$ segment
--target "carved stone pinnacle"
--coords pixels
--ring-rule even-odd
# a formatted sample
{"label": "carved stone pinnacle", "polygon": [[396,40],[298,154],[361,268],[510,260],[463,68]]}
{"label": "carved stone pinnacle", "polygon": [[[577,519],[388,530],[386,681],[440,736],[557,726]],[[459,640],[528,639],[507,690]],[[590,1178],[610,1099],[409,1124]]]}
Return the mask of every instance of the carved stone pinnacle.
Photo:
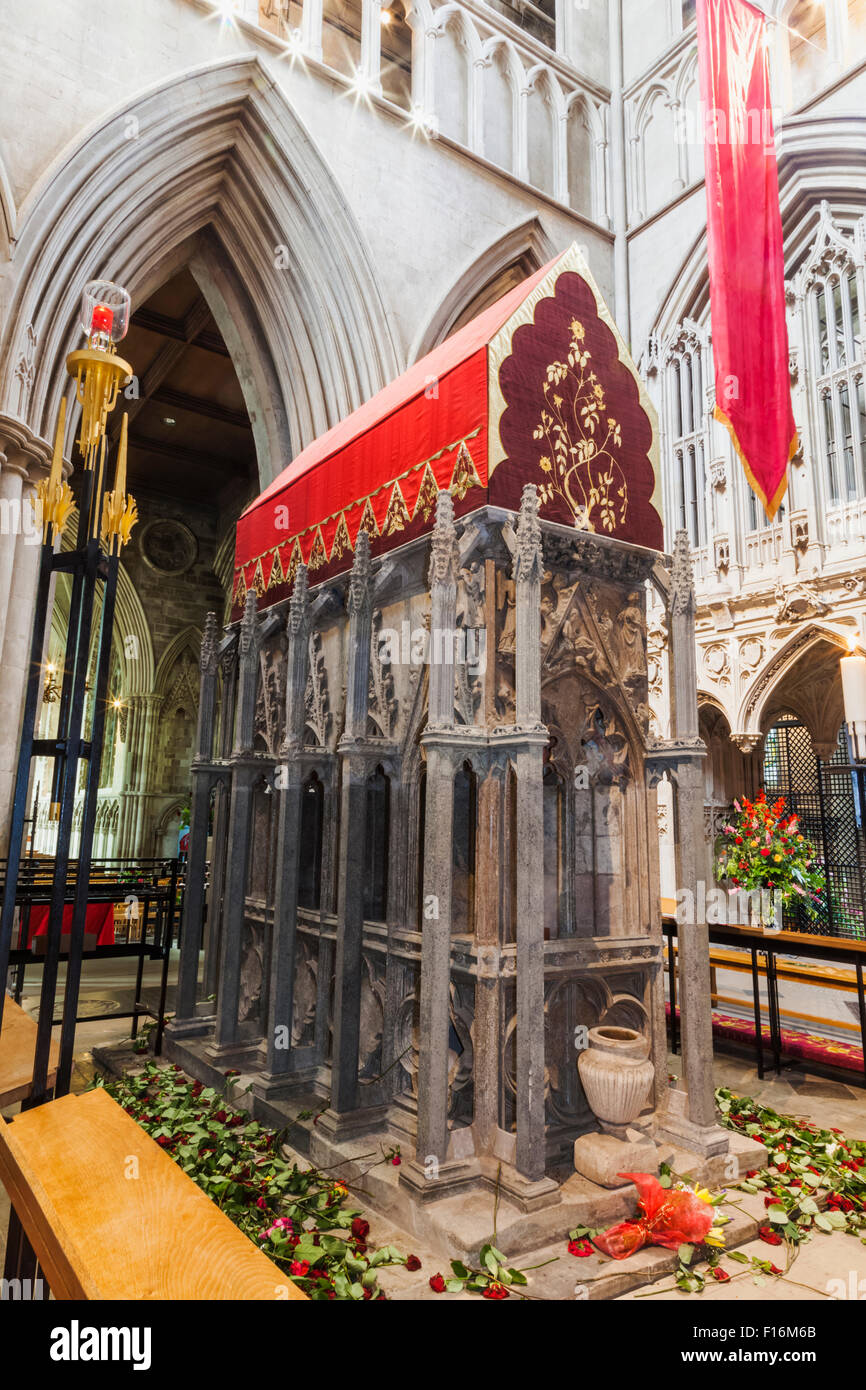
{"label": "carved stone pinnacle", "polygon": [[431,555],[429,571],[429,583],[431,588],[436,584],[452,584],[456,586],[459,567],[459,553],[454,516],[453,498],[447,490],[443,490],[438,493],[436,505],[436,517],[431,539]]}
{"label": "carved stone pinnacle", "polygon": [[215,676],[217,667],[217,646],[218,632],[216,614],[212,612],[207,612],[201,645],[200,668],[203,675]]}

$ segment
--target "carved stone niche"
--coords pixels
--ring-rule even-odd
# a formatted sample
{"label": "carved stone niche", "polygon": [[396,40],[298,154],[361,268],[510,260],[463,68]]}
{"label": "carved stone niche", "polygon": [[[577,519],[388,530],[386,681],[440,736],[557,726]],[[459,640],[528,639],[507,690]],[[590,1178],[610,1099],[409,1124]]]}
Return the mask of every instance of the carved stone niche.
{"label": "carved stone niche", "polygon": [[286,641],[284,633],[278,633],[262,646],[260,654],[260,673],[255,712],[255,726],[256,746],[276,757],[284,736],[286,688]]}
{"label": "carved stone niche", "polygon": [[805,512],[793,513],[789,517],[791,546],[796,552],[805,552],[809,546],[809,525],[808,514]]}
{"label": "carved stone niche", "polygon": [[730,566],[730,544],[728,538],[723,536],[716,539],[714,543],[714,561],[716,570],[722,574],[727,574]]}
{"label": "carved stone niche", "polygon": [[246,1031],[258,1034],[263,1012],[264,968],[264,925],[247,917],[244,923],[242,938],[240,973],[239,1008],[238,1018],[241,1025],[246,1025]]}

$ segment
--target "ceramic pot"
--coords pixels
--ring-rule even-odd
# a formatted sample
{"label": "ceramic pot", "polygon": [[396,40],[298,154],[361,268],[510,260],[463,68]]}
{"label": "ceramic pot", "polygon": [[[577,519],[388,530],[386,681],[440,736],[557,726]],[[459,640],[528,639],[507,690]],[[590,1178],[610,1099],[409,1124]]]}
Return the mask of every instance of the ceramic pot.
{"label": "ceramic pot", "polygon": [[580,1055],[577,1062],[580,1079],[588,1102],[603,1130],[615,1133],[634,1122],[647,1101],[655,1069],[649,1058],[649,1041],[641,1033],[625,1027],[603,1025],[589,1030],[589,1045]]}

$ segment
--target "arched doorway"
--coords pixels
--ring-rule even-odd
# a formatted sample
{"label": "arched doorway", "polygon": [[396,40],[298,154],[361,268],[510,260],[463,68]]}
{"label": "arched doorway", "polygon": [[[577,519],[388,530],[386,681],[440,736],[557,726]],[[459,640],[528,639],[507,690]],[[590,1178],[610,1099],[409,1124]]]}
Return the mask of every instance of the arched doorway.
{"label": "arched doorway", "polygon": [[[174,77],[110,115],[47,178],[17,232],[17,275],[0,341],[0,410],[42,440],[52,435],[62,396],[68,399],[65,455],[76,466],[77,405],[64,366],[67,353],[79,340],[77,317],[82,284],[96,275],[124,283],[133,300],[132,328],[122,347],[136,374],[119,406],[130,415],[130,483],[141,517],[122,562],[145,611],[156,665],[178,631],[215,609],[222,619],[225,579],[231,572],[233,526],[246,500],[271,481],[298,449],[354,408],[395,374],[396,359],[369,252],[338,185],[288,100],[251,56]],[[123,650],[120,671],[127,737],[124,784],[143,797],[150,789],[163,693],[129,678],[136,657]],[[143,852],[166,800],[146,813],[127,799],[118,825],[121,853]],[[25,671],[3,675],[5,703],[19,706]],[[32,372],[23,378],[16,368],[26,344],[38,344]],[[5,821],[12,774],[0,769],[0,822]],[[181,749],[167,793],[184,793]],[[187,699],[176,704],[191,727],[196,712]]]}

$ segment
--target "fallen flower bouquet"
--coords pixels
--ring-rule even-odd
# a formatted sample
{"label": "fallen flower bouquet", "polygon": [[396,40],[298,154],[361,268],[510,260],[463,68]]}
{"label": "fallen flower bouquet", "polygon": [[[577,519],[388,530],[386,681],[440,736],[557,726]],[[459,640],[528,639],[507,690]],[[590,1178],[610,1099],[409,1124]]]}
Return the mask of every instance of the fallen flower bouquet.
{"label": "fallen flower bouquet", "polygon": [[592,1239],[597,1248],[614,1259],[626,1259],[646,1245],[656,1245],[675,1251],[684,1245],[708,1244],[720,1247],[724,1244],[720,1226],[715,1224],[714,1207],[722,1200],[722,1196],[715,1198],[707,1191],[698,1187],[692,1189],[683,1184],[666,1187],[654,1175],[637,1173],[621,1173],[621,1177],[631,1180],[638,1189],[638,1204],[643,1213],[641,1217],[620,1223]]}

